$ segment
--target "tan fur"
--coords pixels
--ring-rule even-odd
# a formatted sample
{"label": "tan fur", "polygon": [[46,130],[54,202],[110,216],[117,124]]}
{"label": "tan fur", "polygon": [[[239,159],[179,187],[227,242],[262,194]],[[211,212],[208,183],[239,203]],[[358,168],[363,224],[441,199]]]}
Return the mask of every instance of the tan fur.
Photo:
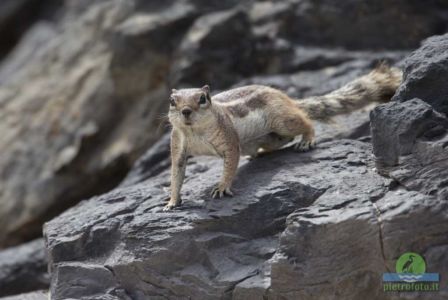
{"label": "tan fur", "polygon": [[232,195],[231,187],[238,165],[240,154],[255,156],[261,151],[268,152],[281,148],[301,134],[303,140],[294,147],[299,151],[307,151],[315,145],[314,129],[311,119],[327,120],[335,115],[350,112],[372,102],[384,102],[389,100],[401,81],[401,71],[385,66],[381,66],[370,73],[355,80],[327,95],[295,101],[281,91],[265,86],[255,85],[236,88],[210,97],[209,88],[173,90],[170,100],[171,102],[169,118],[172,125],[171,154],[172,159],[171,176],[171,198],[164,210],[170,209],[180,204],[180,191],[184,178],[187,157],[193,155],[210,155],[222,157],[224,162],[224,168],[221,180],[212,193],[212,197],[221,197],[225,195]]}
{"label": "tan fur", "polygon": [[363,107],[368,104],[374,102],[387,102],[394,95],[397,88],[402,80],[402,72],[396,68],[390,68],[386,65],[382,64],[368,74],[361,77],[328,94],[322,96],[312,97],[298,101],[299,107],[306,111],[310,118],[316,120],[327,121],[333,116],[350,112]]}

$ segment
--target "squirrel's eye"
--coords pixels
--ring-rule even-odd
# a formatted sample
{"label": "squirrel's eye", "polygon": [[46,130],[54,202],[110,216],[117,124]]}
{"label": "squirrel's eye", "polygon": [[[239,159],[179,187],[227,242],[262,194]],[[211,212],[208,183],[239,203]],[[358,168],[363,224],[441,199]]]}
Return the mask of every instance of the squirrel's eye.
{"label": "squirrel's eye", "polygon": [[170,104],[171,106],[175,106],[176,104],[174,98],[170,97],[169,101],[170,99]]}
{"label": "squirrel's eye", "polygon": [[199,105],[200,103],[201,105],[206,103],[206,97],[203,93],[203,96],[202,94],[199,101]]}

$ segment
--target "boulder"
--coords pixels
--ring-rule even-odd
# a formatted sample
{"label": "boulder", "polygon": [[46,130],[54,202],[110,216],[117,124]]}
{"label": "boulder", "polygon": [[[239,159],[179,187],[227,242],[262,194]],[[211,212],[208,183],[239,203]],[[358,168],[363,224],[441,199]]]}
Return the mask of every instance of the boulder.
{"label": "boulder", "polygon": [[[351,190],[338,194],[325,193],[310,206],[299,210],[288,216],[285,229],[280,237],[278,249],[271,260],[271,285],[268,291],[268,299],[273,299],[280,294],[286,299],[327,299],[335,297],[342,299],[444,299],[448,294],[447,288],[441,285],[440,291],[434,293],[401,293],[399,297],[393,293],[384,292],[382,288],[382,272],[395,273],[395,262],[402,253],[413,251],[425,256],[427,272],[439,273],[442,277],[448,272],[446,255],[443,259],[441,253],[448,249],[446,233],[448,229],[446,211],[448,204],[445,200],[439,200],[433,197],[416,192],[408,191],[402,187],[390,186],[384,190],[372,190],[369,196],[353,185]],[[362,174],[363,180],[369,180],[368,174]],[[367,191],[372,187],[366,184],[362,187]]]}
{"label": "boulder", "polygon": [[371,112],[371,118],[373,149],[376,159],[376,164],[379,172],[392,178],[399,184],[410,190],[416,191],[442,199],[448,199],[448,183],[446,179],[448,175],[448,155],[446,149],[448,145],[448,120],[446,116],[448,109],[448,89],[445,80],[448,76],[448,35],[429,38],[421,47],[404,60],[405,69],[403,82],[393,98],[393,102],[379,106]]}
{"label": "boulder", "polygon": [[258,73],[263,73],[269,66],[269,58],[265,53],[268,49],[263,48],[264,41],[253,34],[248,15],[244,10],[236,8],[224,11],[213,12],[197,18],[181,42],[174,59],[171,80],[173,86],[202,86],[206,83],[217,89],[226,88],[240,79]]}
{"label": "boulder", "polygon": [[28,292],[43,289],[48,289],[50,280],[47,270],[47,259],[44,241],[42,238],[14,247],[13,247],[0,251],[0,297]]}
{"label": "boulder", "polygon": [[[156,39],[167,34],[175,36],[173,31],[180,35],[191,18],[191,11],[176,5],[165,9],[162,23],[160,14],[151,12],[137,14],[127,1],[99,1],[93,4],[88,1],[69,1],[64,8],[64,14],[57,23],[39,22],[28,31],[20,43],[0,69],[0,146],[2,153],[0,160],[0,247],[16,244],[41,234],[41,224],[82,199],[111,189],[122,180],[134,162],[162,134],[160,114],[165,111],[169,88],[165,78],[169,71],[169,51]],[[147,40],[155,39],[154,45]]]}
{"label": "boulder", "polygon": [[336,46],[352,49],[404,49],[417,47],[422,39],[435,34],[441,34],[447,31],[448,5],[445,1],[432,0],[423,2],[402,0],[396,1],[380,0],[358,1],[352,0],[335,2],[330,0],[315,0],[298,1],[290,0],[290,5],[284,17],[273,21],[276,34],[280,37],[307,45]]}
{"label": "boulder", "polygon": [[428,103],[441,113],[448,114],[448,86],[445,79],[448,78],[448,34],[432,37],[425,40],[420,48],[415,51],[404,60],[404,80],[393,100],[402,102],[416,98],[418,98]]}
{"label": "boulder", "polygon": [[428,104],[418,99],[414,99],[401,103],[395,102],[377,107],[371,114],[372,136],[377,165],[379,172],[392,178],[408,189],[419,191],[424,194],[436,196],[441,199],[447,199],[448,195],[448,171],[448,154],[446,150],[448,143],[448,119],[436,111]]}

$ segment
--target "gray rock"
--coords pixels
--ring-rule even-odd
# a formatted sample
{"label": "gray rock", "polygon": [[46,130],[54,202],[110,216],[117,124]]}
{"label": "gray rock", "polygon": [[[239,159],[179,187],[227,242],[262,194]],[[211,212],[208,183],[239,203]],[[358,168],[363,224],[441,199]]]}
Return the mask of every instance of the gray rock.
{"label": "gray rock", "polygon": [[448,155],[446,149],[448,142],[448,120],[446,116],[448,109],[448,89],[446,83],[446,79],[448,75],[448,35],[429,38],[424,42],[422,47],[411,54],[404,62],[405,67],[404,80],[393,99],[397,101],[377,107],[371,114],[372,136],[373,146],[379,172],[395,179],[398,183],[410,190],[419,191],[424,194],[432,195],[441,199],[447,199],[448,191],[447,171],[448,167]]}
{"label": "gray rock", "polygon": [[176,59],[173,64],[172,77],[173,86],[179,86],[180,83],[188,85],[199,86],[206,84],[212,84],[212,86],[219,89],[228,86],[233,83],[238,79],[260,70],[254,65],[255,51],[255,39],[252,34],[248,16],[244,11],[236,9],[231,10],[209,13],[197,19],[184,37],[176,54]]}
{"label": "gray rock", "polygon": [[23,294],[7,297],[0,298],[2,300],[48,300],[48,293],[45,291],[37,291],[35,292],[34,292]]}
{"label": "gray rock", "polygon": [[26,31],[37,21],[41,19],[52,19],[59,7],[58,1],[46,0],[3,0],[0,4],[0,60],[2,60],[14,47]]}
{"label": "gray rock", "polygon": [[424,41],[422,46],[411,54],[404,62],[404,81],[395,95],[394,100],[403,102],[414,98],[418,98],[432,105],[438,111],[448,115],[448,85],[445,83],[448,76],[448,34],[445,35],[432,37]]}
{"label": "gray rock", "polygon": [[411,190],[415,190],[444,199],[448,198],[448,172],[448,154],[446,150],[448,143],[448,119],[436,111],[428,104],[418,99],[414,99],[402,103],[394,102],[379,106],[372,111],[371,115],[372,137],[378,171],[395,179],[400,184]]}
{"label": "gray rock", "polygon": [[315,1],[311,0],[301,1],[291,0],[287,15],[279,20],[276,29],[278,35],[290,40],[294,40],[303,44],[327,46],[338,46],[353,49],[404,49],[418,46],[422,39],[435,34],[440,34],[447,31],[448,5],[445,1],[432,0],[423,2],[402,0],[392,2],[387,0],[376,1],[339,1],[325,0]]}
{"label": "gray rock", "polygon": [[[52,291],[58,291],[57,300],[74,293],[88,297],[100,297],[112,290],[123,289],[131,299],[258,299],[262,298],[273,299],[329,299],[337,289],[343,299],[393,299],[393,295],[383,294],[381,284],[382,273],[391,269],[394,262],[402,252],[412,249],[428,256],[434,269],[444,274],[447,270],[434,266],[447,264],[446,258],[434,249],[448,242],[448,237],[440,233],[446,231],[446,215],[442,213],[447,203],[416,192],[408,192],[400,188],[392,190],[391,180],[380,176],[374,170],[374,162],[369,144],[351,140],[341,140],[321,144],[313,152],[298,154],[287,149],[252,161],[242,160],[235,184],[236,197],[210,201],[209,193],[221,173],[221,160],[194,157],[189,164],[183,191],[183,206],[171,212],[163,213],[162,208],[168,195],[169,176],[167,170],[147,180],[118,188],[107,194],[85,201],[46,224],[45,230],[52,271]],[[86,269],[104,271],[101,282],[95,272]],[[416,229],[400,229],[415,223]],[[416,228],[425,221],[425,230]],[[409,224],[404,215],[414,220]],[[80,280],[91,284],[75,284]],[[431,299],[422,294],[421,299]]]}
{"label": "gray rock", "polygon": [[160,124],[160,115],[165,111],[169,88],[165,79],[169,71],[170,52],[164,47],[157,47],[146,41],[177,31],[180,36],[191,18],[191,10],[183,10],[177,5],[166,9],[162,23],[158,13],[137,14],[128,1],[76,1],[65,4],[63,17],[55,23],[38,22],[27,34],[0,69],[0,146],[2,153],[0,160],[0,247],[16,244],[41,234],[41,224],[82,199],[110,190],[122,180],[136,159],[163,134]]}
{"label": "gray rock", "polygon": [[[295,212],[288,217],[287,226],[280,238],[279,249],[272,259],[271,284],[269,295],[274,299],[277,294],[284,295],[285,299],[329,299],[335,295],[341,299],[446,299],[448,292],[446,287],[441,286],[441,291],[437,293],[403,293],[399,295],[383,292],[381,274],[385,272],[395,272],[395,262],[402,253],[413,251],[425,256],[428,272],[436,272],[447,275],[446,258],[442,259],[440,253],[447,245],[447,216],[444,212],[447,208],[447,202],[420,193],[407,191],[401,187],[388,192],[379,190],[375,196],[362,193],[354,185],[352,190],[338,194],[326,193],[310,206]],[[364,174],[362,180],[370,178]],[[366,183],[364,187],[371,188]]]}
{"label": "gray rock", "polygon": [[22,245],[6,249],[7,250],[0,251],[0,297],[10,295],[19,294],[41,289],[48,289],[50,280],[47,270],[47,260],[45,247],[43,239],[38,239]]}
{"label": "gray rock", "polygon": [[161,137],[159,141],[152,146],[145,154],[136,161],[133,167],[121,184],[123,186],[131,185],[148,179],[159,174],[167,169],[171,165],[170,148],[170,135],[171,134],[167,133]]}

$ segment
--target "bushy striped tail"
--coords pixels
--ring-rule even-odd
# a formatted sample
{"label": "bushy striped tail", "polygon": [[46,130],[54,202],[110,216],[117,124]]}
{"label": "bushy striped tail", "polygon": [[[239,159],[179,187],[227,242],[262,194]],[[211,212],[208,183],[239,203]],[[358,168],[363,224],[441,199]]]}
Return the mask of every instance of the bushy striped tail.
{"label": "bushy striped tail", "polygon": [[379,102],[381,103],[388,102],[394,94],[402,80],[402,70],[382,64],[368,74],[356,79],[340,88],[326,95],[307,98],[298,101],[298,106],[305,111],[311,119],[325,121],[329,121],[334,116],[341,114],[345,114],[361,108],[372,102]]}

